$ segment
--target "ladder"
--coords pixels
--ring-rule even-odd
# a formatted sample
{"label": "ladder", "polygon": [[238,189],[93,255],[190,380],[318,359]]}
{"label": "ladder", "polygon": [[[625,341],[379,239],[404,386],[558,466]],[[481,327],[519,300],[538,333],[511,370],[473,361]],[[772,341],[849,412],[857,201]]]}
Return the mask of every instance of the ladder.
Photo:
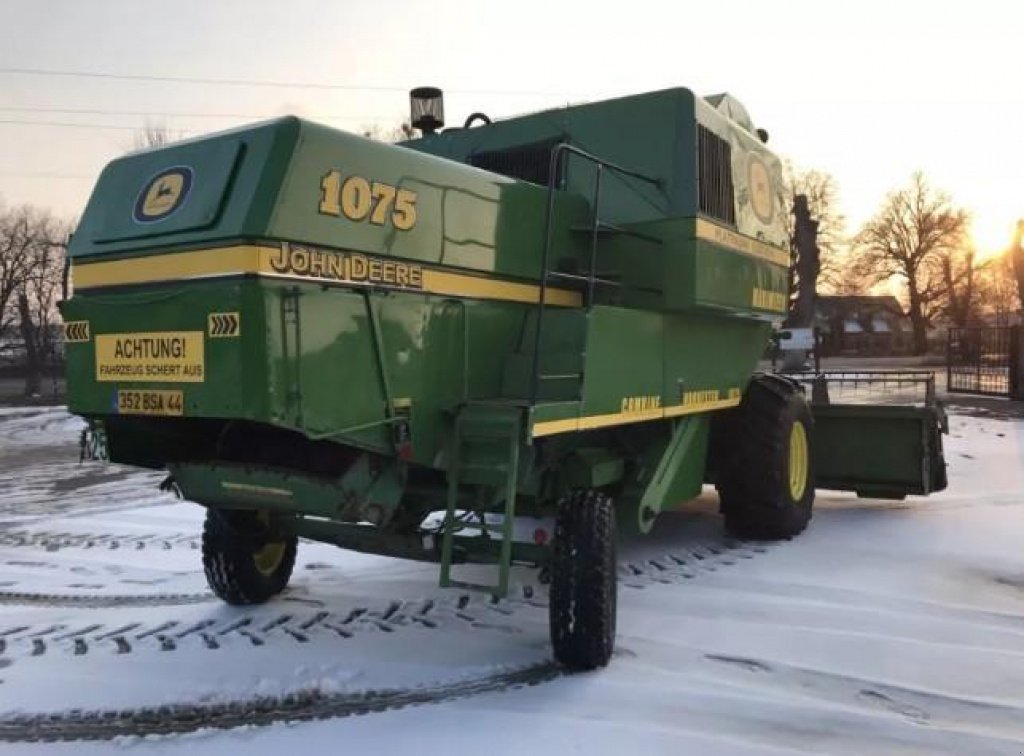
{"label": "ladder", "polygon": [[[507,593],[512,556],[518,467],[522,428],[522,408],[518,405],[490,403],[473,403],[462,406],[455,420],[452,452],[448,472],[447,504],[442,528],[440,587],[457,587],[490,593],[497,597],[504,597]],[[498,563],[498,579],[496,584],[482,584],[456,580],[451,576],[451,568],[456,556],[455,533],[467,526],[481,528],[478,538],[491,539],[486,520],[487,505],[496,501],[501,496],[504,502]],[[464,484],[475,484],[493,489],[495,499],[476,503],[480,508],[464,510],[460,517],[460,487]],[[470,515],[477,516],[477,525],[467,520]]]}

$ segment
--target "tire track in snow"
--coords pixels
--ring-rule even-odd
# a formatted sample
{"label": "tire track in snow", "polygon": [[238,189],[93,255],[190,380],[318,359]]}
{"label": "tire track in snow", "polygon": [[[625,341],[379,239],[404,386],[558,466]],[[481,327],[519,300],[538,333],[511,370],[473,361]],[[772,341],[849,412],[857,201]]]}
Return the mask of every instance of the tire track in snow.
{"label": "tire track in snow", "polygon": [[51,552],[73,548],[79,549],[140,550],[150,549],[163,550],[181,549],[198,550],[200,546],[200,537],[194,533],[143,534],[78,533],[51,531],[9,530],[0,532],[0,547],[19,548],[36,548]]}
{"label": "tire track in snow", "polygon": [[678,548],[659,556],[638,561],[620,562],[618,570],[620,587],[643,589],[655,584],[676,584],[694,580],[702,575],[715,572],[766,553],[777,544],[738,540],[727,537],[719,537]]}
{"label": "tire track in snow", "polygon": [[[453,625],[474,629],[515,633],[520,631],[510,620],[524,608],[547,609],[546,591],[527,583],[519,587],[517,596],[500,600],[478,594],[465,594],[437,599],[389,600],[386,604],[329,611],[321,600],[287,592],[277,602],[310,605],[315,609],[275,614],[265,608],[226,621],[204,620],[198,624],[187,618],[149,620],[143,615],[131,624],[133,634],[110,632],[108,628],[85,622],[70,634],[52,640],[71,648],[72,655],[83,655],[93,650],[112,650],[117,654],[129,653],[139,645],[172,652],[180,646],[176,639],[199,638],[203,647],[215,650],[232,638],[245,638],[252,646],[264,646],[283,641],[306,642],[317,635],[346,638],[367,631],[390,632],[411,627],[432,629]],[[769,550],[765,544],[717,538],[642,561],[620,562],[619,581],[622,588],[642,590],[655,585],[684,583],[750,559]],[[124,609],[187,605],[216,601],[211,593],[119,595],[55,594],[0,590],[0,604],[46,607],[113,608]],[[36,627],[0,628],[0,652],[13,656],[40,656],[40,640],[31,636]]]}
{"label": "tire track in snow", "polygon": [[24,605],[44,607],[77,607],[86,609],[147,607],[185,605],[207,602],[215,600],[214,594],[207,592],[202,593],[136,594],[105,594],[97,595],[23,592],[0,590],[0,605]]}
{"label": "tire track in snow", "polygon": [[[543,608],[547,604],[533,599],[532,586],[523,586],[521,599],[496,601],[488,597],[465,594],[444,599],[394,600],[374,606],[359,606],[336,611],[303,609],[299,610],[279,606],[291,600],[295,603],[309,603],[305,598],[284,596],[272,607],[278,611],[260,610],[221,619],[147,618],[141,615],[126,617],[123,623],[113,626],[93,622],[67,623],[22,624],[0,629],[0,657],[28,658],[57,653],[79,656],[100,652],[123,655],[139,651],[218,650],[239,643],[254,647],[276,647],[283,643],[305,643],[328,639],[332,641],[349,639],[369,632],[393,633],[410,629],[465,629],[514,633],[522,631],[509,621],[518,611],[528,607]],[[211,594],[181,594],[165,596],[169,603],[194,603],[216,600]],[[116,603],[111,606],[130,608],[140,603]],[[149,606],[158,606],[159,596],[134,598],[153,599]],[[104,599],[90,595],[71,599]]]}
{"label": "tire track in snow", "polygon": [[325,693],[317,687],[280,696],[268,696],[215,704],[180,704],[124,710],[71,711],[51,714],[29,714],[0,717],[0,742],[106,740],[118,737],[186,734],[202,728],[229,729],[238,727],[265,726],[282,722],[302,722],[364,715],[537,685],[554,680],[565,673],[552,662],[542,662],[479,678],[446,683],[430,683],[411,688],[389,688],[348,693]]}

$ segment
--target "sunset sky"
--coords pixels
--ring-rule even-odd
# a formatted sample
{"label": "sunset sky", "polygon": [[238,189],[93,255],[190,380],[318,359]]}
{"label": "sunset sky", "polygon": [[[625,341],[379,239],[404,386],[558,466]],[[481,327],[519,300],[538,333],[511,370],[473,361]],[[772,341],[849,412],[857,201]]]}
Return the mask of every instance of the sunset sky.
{"label": "sunset sky", "polygon": [[100,167],[132,146],[133,132],[148,122],[191,135],[290,112],[347,129],[396,125],[407,115],[407,89],[424,83],[443,87],[450,124],[479,109],[497,117],[564,104],[683,85],[701,94],[728,91],[744,102],[757,124],[769,130],[773,147],[798,165],[834,174],[851,231],[873,213],[888,191],[905,183],[917,168],[974,216],[974,236],[983,255],[1004,249],[1024,205],[1024,9],[1011,2],[814,1],[635,2],[619,4],[522,0],[511,2],[391,2],[228,0],[149,2],[133,0],[2,0],[0,18],[0,195],[7,204],[34,203],[70,216],[80,213]]}

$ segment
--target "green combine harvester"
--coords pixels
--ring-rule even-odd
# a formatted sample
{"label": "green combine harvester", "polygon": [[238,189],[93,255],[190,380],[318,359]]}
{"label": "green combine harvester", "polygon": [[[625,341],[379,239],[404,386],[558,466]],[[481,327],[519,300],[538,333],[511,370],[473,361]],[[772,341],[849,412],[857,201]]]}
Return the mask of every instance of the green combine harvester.
{"label": "green combine harvester", "polygon": [[[393,146],[289,117],[125,156],[104,169],[70,246],[74,296],[63,303],[70,409],[105,435],[111,461],[168,471],[186,498],[207,508],[201,559],[212,591],[232,605],[266,602],[288,584],[300,536],[360,551],[440,563],[440,584],[506,594],[512,564],[544,565],[550,577],[550,627],[555,659],[573,669],[606,665],[615,639],[617,533],[650,531],[659,514],[716,485],[727,531],[743,539],[789,539],[807,527],[817,486],[892,498],[941,490],[945,477],[936,407],[810,405],[797,382],[754,371],[787,307],[789,251],[779,163],[737,100],[673,89],[494,121],[475,113],[462,128],[444,129],[440,91],[424,87],[412,92],[413,122],[423,137]],[[494,564],[493,582],[465,582],[464,563]]]}

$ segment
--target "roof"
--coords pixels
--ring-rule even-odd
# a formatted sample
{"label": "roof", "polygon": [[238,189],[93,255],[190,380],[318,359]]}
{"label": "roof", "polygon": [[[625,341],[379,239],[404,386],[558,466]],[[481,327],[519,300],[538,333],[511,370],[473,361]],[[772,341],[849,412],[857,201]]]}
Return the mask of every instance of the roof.
{"label": "roof", "polygon": [[824,315],[860,313],[883,310],[900,317],[906,316],[896,297],[891,295],[817,295],[815,310]]}

